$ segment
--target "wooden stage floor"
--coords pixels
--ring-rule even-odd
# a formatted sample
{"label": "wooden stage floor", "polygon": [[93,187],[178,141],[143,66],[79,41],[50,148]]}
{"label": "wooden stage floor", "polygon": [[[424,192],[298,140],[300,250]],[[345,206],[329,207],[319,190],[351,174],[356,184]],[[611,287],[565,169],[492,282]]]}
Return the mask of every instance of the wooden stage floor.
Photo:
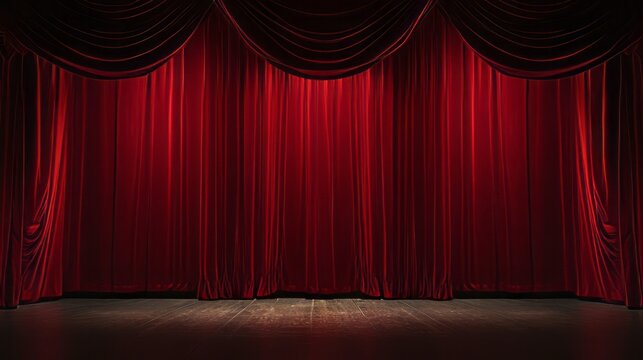
{"label": "wooden stage floor", "polygon": [[410,356],[426,359],[490,358],[587,359],[643,359],[643,310],[629,310],[624,306],[569,299],[459,299],[451,301],[279,298],[273,299],[202,301],[183,299],[70,299],[19,306],[17,310],[0,310],[0,358],[82,359],[117,358],[196,358],[219,359],[240,358],[317,359],[406,358]]}

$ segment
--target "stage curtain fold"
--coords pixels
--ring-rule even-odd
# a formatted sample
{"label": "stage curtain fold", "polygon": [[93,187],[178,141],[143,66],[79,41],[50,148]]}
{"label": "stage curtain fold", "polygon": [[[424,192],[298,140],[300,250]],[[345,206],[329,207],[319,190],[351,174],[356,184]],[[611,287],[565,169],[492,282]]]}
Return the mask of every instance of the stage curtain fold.
{"label": "stage curtain fold", "polygon": [[619,221],[617,230],[619,244],[621,248],[622,274],[622,280],[625,291],[624,300],[626,304],[636,307],[643,307],[643,129],[643,73],[643,43],[639,42],[626,54],[619,59],[619,75],[618,80],[621,85],[618,98],[618,116],[617,141],[610,146],[612,152],[617,152],[618,177],[616,181],[617,191],[616,210]]}
{"label": "stage curtain fold", "polygon": [[502,75],[473,51],[440,13],[432,12],[402,50],[358,75],[334,80],[311,80],[288,74],[246,49],[236,30],[220,12],[213,12],[178,53],[147,76],[121,80],[90,79],[71,73],[42,58],[21,54],[2,57],[2,178],[0,258],[2,307],[78,292],[191,292],[201,299],[248,298],[284,291],[323,294],[357,292],[378,297],[450,299],[458,292],[566,292],[640,308],[642,302],[641,173],[641,50],[638,46],[589,71],[560,80],[525,80]]}
{"label": "stage curtain fold", "polygon": [[213,0],[115,1],[39,0],[9,0],[2,10],[8,24],[9,32],[29,50],[55,64],[75,73],[98,78],[123,78],[142,75],[148,73],[163,63],[178,50],[187,41],[209,10]]}
{"label": "stage curtain fold", "polygon": [[557,78],[576,74],[596,66],[618,55],[639,39],[643,31],[643,13],[639,0],[527,0],[507,1],[485,0],[444,0],[439,2],[440,10],[448,17],[471,47],[500,71],[513,76],[538,79]]}
{"label": "stage curtain fold", "polygon": [[30,73],[25,69],[33,63],[33,56],[18,53],[13,47],[3,41],[0,45],[0,113],[1,117],[0,130],[0,139],[2,146],[2,151],[0,167],[0,232],[0,307],[15,307],[20,301],[22,244],[23,240],[22,232],[23,226],[22,220],[23,196],[24,164],[25,155],[23,150],[25,121],[28,117],[27,101],[35,94],[29,94],[26,88],[30,82],[23,78],[24,73]]}
{"label": "stage curtain fold", "polygon": [[[262,1],[216,0],[216,11],[222,11],[249,48],[274,65],[287,72],[308,78],[327,79],[344,77],[363,71],[397,50],[406,42],[424,16],[437,4],[473,49],[502,73],[523,78],[544,79],[570,76],[592,68],[620,54],[640,38],[643,33],[643,11],[636,0],[552,0],[542,1],[528,0],[508,1],[476,0],[402,0],[354,0],[332,1],[270,0]],[[70,0],[11,0],[0,7],[2,26],[32,52],[71,72],[97,78],[123,78],[144,75],[161,65],[186,42],[208,12],[214,0],[180,1],[123,1],[93,2]]]}
{"label": "stage curtain fold", "polygon": [[[64,220],[63,202],[66,182],[62,172],[65,166],[67,152],[65,138],[66,113],[63,104],[67,100],[63,91],[65,84],[61,79],[53,78],[43,82],[36,59],[32,54],[16,50],[16,45],[8,43],[8,51],[2,55],[2,120],[1,129],[2,149],[1,180],[2,198],[1,202],[0,275],[0,307],[14,307],[20,302],[29,302],[59,296],[62,285],[62,274],[59,270],[62,264],[62,228]],[[39,96],[44,93],[51,94],[46,99]]]}
{"label": "stage curtain fold", "polygon": [[219,6],[250,48],[276,66],[288,72],[309,78],[337,78],[354,74],[364,70],[386,56],[396,51],[408,38],[422,18],[434,6],[435,0],[380,0],[376,1],[358,0],[328,1],[302,1],[298,0],[272,1],[216,0]]}

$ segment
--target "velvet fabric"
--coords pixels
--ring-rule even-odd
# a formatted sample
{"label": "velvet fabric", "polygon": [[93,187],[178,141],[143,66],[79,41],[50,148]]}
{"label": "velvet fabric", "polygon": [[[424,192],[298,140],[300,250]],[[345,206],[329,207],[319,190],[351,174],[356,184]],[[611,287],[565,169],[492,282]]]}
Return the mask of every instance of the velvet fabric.
{"label": "velvet fabric", "polygon": [[565,79],[540,81],[511,78],[495,70],[465,44],[456,30],[438,12],[432,12],[402,50],[358,75],[335,80],[310,80],[287,74],[245,48],[237,31],[220,12],[213,12],[184,47],[163,66],[143,77],[111,81],[84,78],[29,54],[3,58],[2,189],[1,305],[5,307],[75,292],[194,292],[200,299],[247,298],[282,291],[333,294],[358,291],[371,296],[450,299],[456,291],[569,292],[582,296],[642,307],[641,167],[641,50],[637,47],[592,70]]}
{"label": "velvet fabric", "polygon": [[142,75],[148,73],[162,64],[180,48],[187,41],[209,10],[213,0],[165,0],[161,1],[153,0],[132,1],[128,0],[89,1],[67,0],[9,0],[1,10],[8,25],[9,31],[13,37],[34,53],[61,67],[82,75],[100,78],[122,78]]}
{"label": "velvet fabric", "polygon": [[27,69],[33,65],[33,57],[19,53],[5,43],[0,49],[0,105],[0,142],[2,146],[2,154],[0,158],[0,291],[0,307],[12,307],[17,305],[20,300],[22,283],[21,270],[23,246],[23,214],[25,169],[25,152],[23,146],[27,119],[34,119],[34,114],[30,112],[32,102],[29,97],[30,92],[25,88],[36,79],[26,79],[24,75],[36,73]]}
{"label": "velvet fabric", "polygon": [[451,21],[470,46],[501,72],[524,78],[557,78],[576,74],[599,65],[619,54],[639,39],[643,31],[643,11],[639,0],[513,0],[509,1],[487,0],[444,0],[439,2],[441,10]]}
{"label": "velvet fabric", "polygon": [[596,66],[614,57],[636,42],[643,32],[642,8],[637,0],[514,0],[508,1],[486,0],[338,0],[326,1],[304,0],[273,0],[251,1],[238,0],[152,1],[10,0],[0,5],[0,32],[4,26],[10,34],[31,51],[53,63],[75,73],[101,78],[123,78],[146,74],[164,62],[183,45],[215,2],[218,11],[222,11],[237,30],[248,47],[280,69],[308,78],[339,78],[360,72],[396,51],[405,43],[423,17],[436,3],[475,51],[503,73],[524,78],[556,78],[576,74]]}
{"label": "velvet fabric", "polygon": [[620,92],[610,94],[619,103],[618,110],[617,141],[609,143],[610,153],[618,159],[611,164],[616,163],[617,173],[616,185],[617,189],[617,197],[616,216],[618,224],[616,230],[622,255],[622,278],[625,290],[624,299],[626,304],[637,307],[643,306],[643,208],[643,94],[643,45],[640,41],[624,56],[619,59],[619,74],[618,81],[621,85]]}
{"label": "velvet fabric", "polygon": [[217,3],[241,35],[245,43],[258,54],[276,66],[291,73],[310,78],[336,78],[351,75],[362,71],[396,50],[406,41],[426,12],[434,6],[435,0],[385,0],[371,1],[367,0],[315,1],[289,0],[283,1],[273,0],[263,1],[217,0]]}

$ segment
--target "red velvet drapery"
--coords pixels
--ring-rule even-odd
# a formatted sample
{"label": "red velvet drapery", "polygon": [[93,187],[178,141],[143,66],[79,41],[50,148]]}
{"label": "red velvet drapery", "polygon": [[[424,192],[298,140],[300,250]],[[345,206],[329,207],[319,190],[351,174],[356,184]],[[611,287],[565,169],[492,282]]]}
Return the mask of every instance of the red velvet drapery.
{"label": "red velvet drapery", "polygon": [[324,1],[290,0],[250,2],[241,0],[215,0],[216,4],[238,31],[246,44],[254,51],[274,65],[290,73],[309,78],[337,78],[351,75],[366,69],[383,58],[393,53],[405,43],[425,14],[431,10],[438,1],[432,0],[330,0]]}
{"label": "red velvet drapery", "polygon": [[[284,73],[245,49],[234,29],[216,11],[169,62],[145,77],[114,81],[92,80],[74,75],[38,58],[34,121],[15,140],[13,123],[3,122],[3,148],[24,149],[20,163],[2,162],[25,167],[25,180],[18,183],[3,175],[2,213],[21,213],[26,232],[10,231],[15,219],[1,223],[11,240],[1,247],[2,306],[75,292],[196,291],[201,299],[262,296],[280,290],[319,293],[359,292],[384,297],[451,298],[454,291],[571,291],[579,295],[641,306],[641,131],[641,81],[640,52],[626,54],[590,71],[562,80],[530,81],[502,76],[474,54],[438,13],[431,13],[404,50],[354,77],[328,81],[307,80]],[[6,193],[25,196],[19,212]],[[19,266],[10,251],[22,249]],[[19,109],[2,109],[15,115]]]}
{"label": "red velvet drapery", "polygon": [[71,0],[7,0],[0,3],[0,31],[5,31],[32,52],[63,68],[89,77],[118,79],[144,75],[161,65],[179,49],[183,46],[207,14],[212,4],[212,0],[165,0],[161,1],[151,0],[134,1],[110,0],[85,1]]}
{"label": "red velvet drapery", "polygon": [[494,68],[504,73],[523,78],[546,79],[574,75],[599,65],[621,53],[643,35],[643,9],[638,0],[516,0],[508,1],[486,0],[443,0],[439,2],[440,9],[454,25],[469,45],[479,54],[493,64]]}
{"label": "red velvet drapery", "polygon": [[476,52],[492,63],[495,69],[523,78],[559,78],[585,71],[618,55],[639,39],[643,33],[643,11],[638,0],[516,0],[501,2],[494,0],[269,0],[256,1],[238,0],[140,0],[101,0],[89,1],[67,0],[9,0],[0,2],[0,32],[6,31],[30,51],[72,72],[96,78],[119,79],[146,74],[162,64],[186,42],[211,7],[224,13],[248,47],[273,64],[286,71],[309,78],[337,78],[354,74],[365,69],[396,51],[405,43],[425,14],[437,7],[447,17]]}

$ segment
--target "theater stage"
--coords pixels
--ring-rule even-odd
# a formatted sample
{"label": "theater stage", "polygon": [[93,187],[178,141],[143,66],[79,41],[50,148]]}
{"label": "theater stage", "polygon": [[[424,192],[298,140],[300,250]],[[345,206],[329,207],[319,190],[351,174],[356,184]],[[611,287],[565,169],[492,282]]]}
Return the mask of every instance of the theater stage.
{"label": "theater stage", "polygon": [[629,310],[623,306],[571,299],[457,299],[452,301],[276,298],[271,299],[204,301],[189,299],[91,299],[68,298],[60,300],[22,306],[15,310],[0,311],[0,347],[3,359],[16,358],[256,358],[401,358],[407,356],[420,356],[425,359],[448,358],[531,358],[598,359],[641,358],[643,351],[643,312]]}

